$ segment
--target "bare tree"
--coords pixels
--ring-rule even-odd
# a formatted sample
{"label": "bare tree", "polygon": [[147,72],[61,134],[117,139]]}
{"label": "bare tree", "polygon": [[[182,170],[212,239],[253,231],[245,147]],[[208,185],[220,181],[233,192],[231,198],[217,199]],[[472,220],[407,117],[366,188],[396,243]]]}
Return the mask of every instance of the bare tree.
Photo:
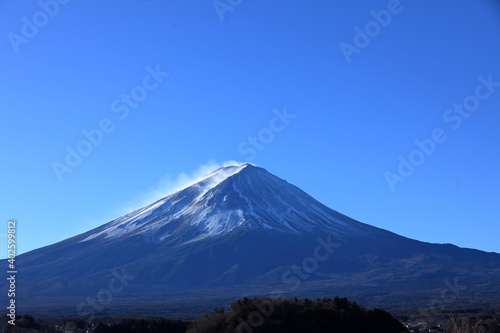
{"label": "bare tree", "polygon": [[465,316],[460,316],[456,317],[452,317],[449,319],[450,323],[450,324],[447,330],[447,333],[481,333],[482,331],[477,327],[472,324],[470,318]]}

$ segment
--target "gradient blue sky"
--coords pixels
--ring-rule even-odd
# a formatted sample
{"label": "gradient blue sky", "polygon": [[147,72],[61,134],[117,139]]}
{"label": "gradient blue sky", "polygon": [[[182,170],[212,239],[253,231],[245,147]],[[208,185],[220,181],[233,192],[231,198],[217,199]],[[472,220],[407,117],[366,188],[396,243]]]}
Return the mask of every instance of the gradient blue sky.
{"label": "gradient blue sky", "polygon": [[[301,188],[321,202],[356,219],[419,240],[500,252],[498,239],[500,216],[500,156],[500,89],[492,91],[456,130],[443,117],[455,103],[471,102],[481,76],[500,82],[500,4],[495,0],[459,1],[402,0],[386,26],[371,32],[370,44],[354,53],[349,64],[340,47],[342,42],[354,45],[355,27],[362,29],[374,19],[370,12],[393,8],[395,1],[242,1],[219,17],[212,1],[112,0],[69,1],[52,10],[53,17],[43,14],[39,1],[0,1],[0,137],[0,186],[1,218],[5,224],[1,241],[6,240],[7,219],[18,219],[19,252],[24,252],[68,238],[104,223],[163,194],[200,172],[200,167],[231,160],[248,161],[250,157],[248,136],[261,136],[266,142],[251,161]],[[447,136],[413,173],[391,190],[383,173],[397,172],[400,154],[407,159],[417,147],[414,141],[428,139],[437,127]],[[101,121],[112,128],[72,172],[56,177],[53,162],[65,163],[68,146],[74,149],[86,139],[82,131],[99,128]],[[141,93],[144,79],[151,91],[133,108],[121,102],[122,94]],[[146,75],[157,68],[169,74],[158,85]],[[285,124],[274,120],[276,111],[296,115]],[[40,27],[34,32],[23,26],[35,19]]]}

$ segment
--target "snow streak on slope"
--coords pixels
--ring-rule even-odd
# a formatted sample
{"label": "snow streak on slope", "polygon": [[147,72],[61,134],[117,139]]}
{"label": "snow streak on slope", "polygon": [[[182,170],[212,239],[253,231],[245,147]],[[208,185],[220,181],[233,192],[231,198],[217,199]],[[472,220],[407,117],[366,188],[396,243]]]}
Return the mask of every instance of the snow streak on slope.
{"label": "snow streak on slope", "polygon": [[[138,209],[115,220],[105,225],[106,229],[86,237],[83,241],[87,241],[103,235],[107,238],[116,238],[126,234],[130,234],[149,222],[161,213],[161,209],[158,208],[166,209],[180,201],[169,202],[169,200],[178,197],[180,193],[189,189],[195,190],[197,199],[201,197],[207,192],[229,177],[240,171],[246,166],[251,164],[244,164],[240,166],[234,166],[219,168],[208,175],[197,183],[187,188],[179,191],[145,207]],[[187,210],[181,210],[181,212],[187,213]]]}

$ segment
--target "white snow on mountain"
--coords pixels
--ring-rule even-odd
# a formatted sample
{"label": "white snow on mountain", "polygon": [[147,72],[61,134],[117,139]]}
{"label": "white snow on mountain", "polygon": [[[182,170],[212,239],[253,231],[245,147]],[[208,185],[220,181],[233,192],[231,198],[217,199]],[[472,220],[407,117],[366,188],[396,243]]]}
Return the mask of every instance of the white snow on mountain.
{"label": "white snow on mountain", "polygon": [[318,230],[334,232],[339,236],[364,233],[361,223],[352,221],[348,223],[342,219],[341,215],[324,206],[296,187],[258,167],[248,163],[220,168],[209,174],[197,183],[181,190],[142,208],[134,211],[91,231],[81,242],[99,238],[114,239],[140,234],[152,236],[157,241],[162,241],[181,233],[188,239],[183,242],[191,242],[229,232],[237,228],[257,228],[287,232],[298,234]]}

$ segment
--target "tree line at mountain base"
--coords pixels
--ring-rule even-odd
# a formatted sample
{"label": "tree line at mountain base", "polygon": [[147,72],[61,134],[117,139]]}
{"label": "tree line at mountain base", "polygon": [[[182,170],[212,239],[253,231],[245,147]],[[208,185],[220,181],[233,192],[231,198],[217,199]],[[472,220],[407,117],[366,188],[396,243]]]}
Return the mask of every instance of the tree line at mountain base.
{"label": "tree line at mountain base", "polygon": [[231,311],[226,312],[222,309],[217,309],[211,314],[193,324],[186,332],[190,333],[233,332],[243,333],[259,332],[285,332],[289,333],[312,332],[364,333],[396,333],[407,332],[403,325],[388,313],[380,309],[370,310],[365,309],[355,303],[343,298],[337,297],[333,299],[327,298],[315,300],[304,299],[256,298],[247,298],[234,302],[231,306]]}
{"label": "tree line at mountain base", "polygon": [[[3,322],[4,332],[14,333],[31,332],[114,333],[254,333],[281,332],[294,333],[311,332],[320,333],[325,332],[348,333],[399,333],[408,332],[405,326],[386,311],[379,309],[368,310],[359,305],[344,298],[335,297],[334,299],[326,298],[314,300],[305,299],[259,298],[245,298],[232,303],[228,312],[222,308],[213,309],[213,312],[196,321],[175,321],[162,318],[97,318],[94,323],[88,323],[82,319],[68,318],[44,318],[36,319],[28,315],[23,315],[16,318],[16,326],[12,327]],[[455,333],[500,333],[500,317],[498,313],[494,312],[488,315],[482,314],[450,317],[447,327],[438,332]]]}

